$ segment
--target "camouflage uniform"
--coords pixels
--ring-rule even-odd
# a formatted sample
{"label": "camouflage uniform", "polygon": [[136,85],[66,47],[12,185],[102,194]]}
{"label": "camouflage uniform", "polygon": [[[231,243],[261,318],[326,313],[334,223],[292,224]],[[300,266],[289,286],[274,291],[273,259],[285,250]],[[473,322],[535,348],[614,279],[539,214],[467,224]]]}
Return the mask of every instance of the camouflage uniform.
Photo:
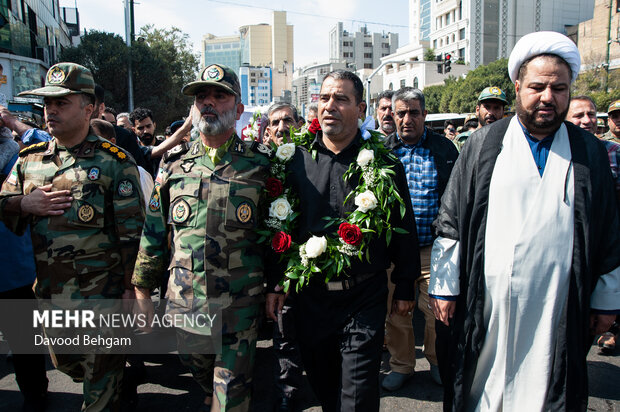
{"label": "camouflage uniform", "polygon": [[616,138],[612,133],[611,131],[607,131],[606,133],[601,136],[601,139],[611,141],[615,143],[620,144],[620,138]]}
{"label": "camouflage uniform", "polygon": [[[31,146],[21,151],[17,162],[3,185],[0,194],[0,217],[9,229],[19,234],[30,224],[37,274],[35,289],[37,297],[45,299],[91,299],[120,298],[125,288],[129,288],[144,216],[144,205],[139,183],[139,174],[134,162],[125,152],[102,138],[89,134],[83,142],[70,149],[61,146],[56,139]],[[113,410],[118,407],[118,396],[124,363],[124,355],[56,355],[52,352],[52,358],[58,369],[78,380],[84,380],[84,409],[90,411]],[[27,195],[37,187],[53,183],[52,190],[70,190],[73,200],[70,207],[61,216],[21,216],[16,197]]]}
{"label": "camouflage uniform", "polygon": [[222,152],[214,155],[215,160],[208,155],[201,140],[176,147],[164,156],[147,209],[147,216],[132,282],[135,286],[152,289],[158,286],[165,271],[170,270],[167,297],[169,301],[167,311],[176,313],[209,312],[218,316],[221,310],[222,330],[222,353],[216,356],[201,354],[199,349],[193,350],[203,338],[200,330],[179,330],[178,336],[180,357],[208,395],[215,391],[214,403],[219,403],[222,410],[245,410],[249,409],[251,380],[257,333],[257,322],[262,308],[263,272],[262,248],[256,244],[258,208],[269,168],[269,159],[261,153],[270,151],[262,144],[243,142],[234,134],[222,148]]}

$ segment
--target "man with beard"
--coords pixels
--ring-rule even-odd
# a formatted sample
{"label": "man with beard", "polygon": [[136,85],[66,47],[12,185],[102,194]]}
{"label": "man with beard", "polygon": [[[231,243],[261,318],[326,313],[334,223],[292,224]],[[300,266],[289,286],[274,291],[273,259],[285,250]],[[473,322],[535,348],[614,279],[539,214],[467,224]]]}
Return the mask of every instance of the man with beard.
{"label": "man with beard", "polygon": [[611,141],[620,144],[620,100],[616,100],[609,105],[608,110],[608,124],[609,128],[608,132],[603,135],[602,139]]}
{"label": "man with beard", "polygon": [[[190,143],[183,143],[164,155],[147,210],[147,216],[132,282],[136,288],[136,296],[144,311],[150,313],[150,291],[159,286],[163,275],[169,269],[167,314],[211,314],[220,319],[222,330],[205,329],[197,325],[177,330],[179,356],[206,393],[205,408],[212,404],[213,410],[247,411],[249,407],[252,375],[263,282],[263,250],[257,243],[258,237],[256,231],[258,212],[270,164],[268,157],[272,152],[259,142],[243,142],[235,133],[235,122],[244,110],[240,97],[239,81],[233,69],[214,63],[202,70],[197,80],[184,86],[182,93],[194,97],[193,122],[200,132],[200,138]],[[221,352],[208,352],[204,345],[213,336],[221,333]]]}
{"label": "man with beard", "polygon": [[586,410],[588,398],[586,357],[594,334],[606,332],[611,325],[620,306],[620,224],[612,179],[605,150],[595,137],[564,120],[569,106],[571,84],[578,76],[581,60],[576,45],[567,37],[555,32],[539,32],[526,35],[518,41],[510,55],[508,66],[510,77],[515,84],[517,116],[499,121],[473,133],[460,155],[445,192],[435,226],[439,236],[433,245],[430,287],[431,305],[438,320],[450,326],[451,350],[441,370],[446,388],[443,408],[458,410]]}
{"label": "man with beard", "polygon": [[297,125],[299,120],[297,110],[294,106],[288,103],[275,103],[270,106],[267,112],[267,126],[265,135],[266,137],[266,142],[271,141],[278,145],[290,142],[290,128]]}
{"label": "man with beard", "polygon": [[[506,95],[504,91],[497,87],[486,87],[480,94],[477,103],[475,113],[478,120],[478,125],[476,130],[503,118],[504,117],[505,107],[508,103]],[[457,136],[455,142],[459,150],[473,131],[469,130],[462,133]]]}
{"label": "man with beard", "polygon": [[395,124],[393,116],[392,105],[392,96],[394,95],[394,91],[390,90],[384,90],[378,97],[378,104],[376,112],[376,120],[378,125],[377,130],[381,133],[387,136],[395,132]]}

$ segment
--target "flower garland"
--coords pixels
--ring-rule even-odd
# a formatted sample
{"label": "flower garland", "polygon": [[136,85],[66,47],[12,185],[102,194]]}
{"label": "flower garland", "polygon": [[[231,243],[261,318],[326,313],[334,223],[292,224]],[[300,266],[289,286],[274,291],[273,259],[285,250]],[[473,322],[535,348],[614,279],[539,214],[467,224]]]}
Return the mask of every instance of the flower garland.
{"label": "flower garland", "polygon": [[384,146],[382,134],[372,131],[367,131],[356,161],[352,163],[343,176],[345,181],[358,175],[358,184],[346,198],[345,202],[352,197],[357,209],[342,218],[325,218],[327,227],[338,225],[337,237],[311,236],[305,243],[299,244],[293,241],[291,234],[296,232],[299,200],[286,185],[286,165],[293,157],[296,145],[305,146],[309,151],[320,126],[315,118],[310,125],[299,132],[291,132],[293,142],[273,148],[277,151],[271,163],[271,175],[266,182],[266,193],[271,202],[268,217],[263,221],[264,226],[258,231],[261,236],[259,242],[269,242],[271,247],[287,265],[284,276],[280,284],[287,292],[292,285],[298,291],[318,274],[322,274],[326,283],[337,277],[351,266],[351,259],[369,260],[368,244],[373,236],[380,237],[384,234],[389,245],[393,233],[407,233],[404,229],[393,227],[390,222],[392,204],[398,201],[401,218],[405,215],[405,203],[395,188],[393,165],[397,158]]}

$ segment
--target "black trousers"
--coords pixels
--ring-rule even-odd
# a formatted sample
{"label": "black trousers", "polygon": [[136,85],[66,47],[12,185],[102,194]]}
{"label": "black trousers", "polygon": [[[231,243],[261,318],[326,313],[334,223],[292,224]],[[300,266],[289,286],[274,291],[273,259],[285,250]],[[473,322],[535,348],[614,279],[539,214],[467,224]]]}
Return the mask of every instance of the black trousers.
{"label": "black trousers", "polygon": [[340,291],[326,291],[318,281],[315,286],[310,286],[295,297],[294,307],[298,337],[303,363],[313,390],[320,402],[324,412],[349,411],[361,412],[370,411],[375,412],[379,410],[379,377],[388,292],[386,274],[382,272],[348,290]]}
{"label": "black trousers", "polygon": [[[38,398],[47,392],[48,382],[46,375],[45,354],[22,354],[14,353],[12,359],[17,383],[22,393],[25,398]],[[29,333],[30,328],[25,328],[21,329],[16,325],[12,325],[7,314],[0,316],[0,329],[8,342],[10,347],[12,339],[16,343],[18,334]],[[0,299],[36,299],[31,286],[29,285],[8,291],[0,292]],[[30,341],[35,341],[33,337]]]}
{"label": "black trousers", "polygon": [[291,304],[292,300],[287,298],[282,310],[282,318],[281,325],[274,322],[273,329],[273,342],[274,354],[276,361],[276,366],[275,383],[280,397],[284,397],[293,399],[301,386],[303,373],[302,359],[296,337],[297,336],[293,311]]}
{"label": "black trousers", "polygon": [[447,326],[437,319],[435,324],[436,338],[435,345],[439,371],[444,391],[443,410],[447,412],[451,411],[455,393],[454,390],[454,382],[456,367],[452,354],[454,350],[454,346],[453,325]]}

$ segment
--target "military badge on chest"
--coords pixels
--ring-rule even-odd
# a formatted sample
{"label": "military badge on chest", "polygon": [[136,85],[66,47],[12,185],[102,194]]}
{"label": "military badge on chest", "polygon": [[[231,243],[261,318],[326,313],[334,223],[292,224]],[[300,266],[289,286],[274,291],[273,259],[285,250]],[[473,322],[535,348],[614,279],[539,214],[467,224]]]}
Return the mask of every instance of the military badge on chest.
{"label": "military badge on chest", "polygon": [[252,216],[252,210],[251,206],[246,202],[240,203],[236,210],[236,216],[239,222],[243,223],[247,223],[251,220]]}
{"label": "military badge on chest", "polygon": [[186,173],[189,173],[193,167],[195,163],[194,160],[186,160],[185,162],[181,164],[181,166],[182,170]]}
{"label": "military badge on chest", "polygon": [[81,222],[85,223],[89,223],[93,218],[95,214],[94,209],[91,205],[85,204],[81,206],[80,206],[78,210],[78,218]]}
{"label": "military badge on chest", "polygon": [[172,220],[176,223],[184,223],[188,218],[190,214],[191,210],[189,204],[184,200],[179,200],[175,205],[172,210]]}
{"label": "military badge on chest", "polygon": [[100,173],[100,169],[97,167],[93,167],[89,169],[88,174],[88,179],[91,181],[95,181],[99,179]]}
{"label": "military badge on chest", "polygon": [[123,181],[119,182],[118,189],[118,194],[123,197],[127,197],[132,195],[133,193],[133,187],[132,183],[128,180],[121,180]]}

